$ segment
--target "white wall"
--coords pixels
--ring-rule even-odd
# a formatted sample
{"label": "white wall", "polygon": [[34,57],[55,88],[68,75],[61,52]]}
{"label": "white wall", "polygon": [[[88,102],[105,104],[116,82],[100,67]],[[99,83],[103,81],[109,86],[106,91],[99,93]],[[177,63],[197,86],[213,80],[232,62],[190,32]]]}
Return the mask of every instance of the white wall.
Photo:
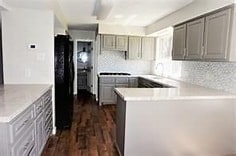
{"label": "white wall", "polygon": [[60,5],[57,0],[52,0],[51,3],[52,1],[52,7],[54,12],[55,18],[56,21],[57,19],[58,25],[59,23],[62,27],[63,28],[66,30],[68,29],[67,22],[67,21],[64,15],[60,6]]}
{"label": "white wall", "polygon": [[[95,42],[95,38],[96,34],[95,31],[91,31],[75,30],[69,30],[69,34],[70,34],[73,40],[74,47],[73,49],[74,51],[73,56],[75,72],[74,79],[74,94],[77,94],[77,50],[78,52],[77,46],[77,42],[80,41],[89,41],[93,42],[93,45],[95,45],[94,42]],[[95,58],[96,48],[94,48],[94,51],[93,49],[91,56],[93,61],[94,59],[95,61]],[[95,66],[94,61],[92,62],[94,69],[96,65]],[[94,87],[92,92],[95,94],[95,92]],[[94,77],[93,78],[94,80]]]}
{"label": "white wall", "polygon": [[[6,84],[13,83],[48,83],[53,84],[54,80],[54,60],[54,38],[53,11],[44,11],[22,10],[13,10],[9,12],[6,11],[2,12],[2,21],[3,53],[4,75],[4,79]],[[36,49],[29,49],[29,44],[36,44]]]}
{"label": "white wall", "polygon": [[[9,11],[2,11],[2,30],[3,52],[3,56],[4,78],[5,84],[50,84],[54,85],[54,20],[54,16],[52,11],[44,11],[24,9],[16,9]],[[29,49],[29,44],[36,44],[36,49]],[[54,105],[54,89],[53,91],[53,107]]]}
{"label": "white wall", "polygon": [[151,34],[157,31],[159,31],[163,29],[185,21],[198,16],[217,9],[234,3],[234,0],[195,0],[194,2],[179,10],[165,17],[150,25],[146,27],[146,35]]}
{"label": "white wall", "polygon": [[116,25],[102,24],[100,22],[98,29],[98,33],[101,34],[108,34],[125,35],[131,35],[132,37],[132,35],[136,36],[134,35],[141,36],[145,36],[145,27],[131,26]]}
{"label": "white wall", "polygon": [[91,31],[77,30],[69,30],[69,34],[70,34],[73,40],[89,41],[93,40],[91,41],[95,40],[95,31]]}
{"label": "white wall", "polygon": [[215,89],[222,90],[234,93],[236,93],[236,62],[215,62],[193,61],[172,61],[171,57],[172,45],[172,39],[173,35],[172,31],[167,31],[167,33],[158,37],[157,42],[157,59],[153,62],[152,67],[152,73],[158,75],[175,79],[202,86]]}
{"label": "white wall", "polygon": [[66,32],[64,28],[56,27],[54,29],[54,36],[59,35],[66,35]]}

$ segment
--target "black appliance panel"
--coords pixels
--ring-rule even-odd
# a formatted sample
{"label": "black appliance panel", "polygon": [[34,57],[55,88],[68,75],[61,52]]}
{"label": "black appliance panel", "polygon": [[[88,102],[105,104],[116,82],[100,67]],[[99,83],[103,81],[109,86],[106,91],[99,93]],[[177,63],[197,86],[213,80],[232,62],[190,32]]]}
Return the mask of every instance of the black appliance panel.
{"label": "black appliance panel", "polygon": [[74,74],[73,53],[73,45],[69,40],[69,36],[59,35],[55,37],[55,97],[56,119],[56,125],[57,129],[63,129],[70,128],[72,122],[73,108],[73,86]]}

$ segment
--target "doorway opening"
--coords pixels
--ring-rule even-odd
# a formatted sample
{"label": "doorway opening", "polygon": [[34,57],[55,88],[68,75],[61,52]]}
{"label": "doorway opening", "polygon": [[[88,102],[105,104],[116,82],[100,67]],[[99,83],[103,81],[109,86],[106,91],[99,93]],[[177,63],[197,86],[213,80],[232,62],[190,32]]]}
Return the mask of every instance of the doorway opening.
{"label": "doorway opening", "polygon": [[93,85],[92,78],[93,70],[92,57],[93,49],[93,45],[91,41],[78,41],[77,44],[77,90],[78,94],[87,93],[91,93],[92,95],[92,89]]}

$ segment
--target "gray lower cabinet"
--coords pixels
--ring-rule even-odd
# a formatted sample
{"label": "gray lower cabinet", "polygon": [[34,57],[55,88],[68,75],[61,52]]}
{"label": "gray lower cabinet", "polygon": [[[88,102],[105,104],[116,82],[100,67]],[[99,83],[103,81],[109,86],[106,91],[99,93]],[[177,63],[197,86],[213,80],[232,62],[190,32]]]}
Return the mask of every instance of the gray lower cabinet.
{"label": "gray lower cabinet", "polygon": [[37,144],[36,148],[37,147],[36,151],[39,153],[41,153],[43,149],[44,145],[44,122],[43,113],[41,113],[36,119],[35,123],[36,129],[36,137],[37,135],[36,140],[36,146]]}
{"label": "gray lower cabinet", "polygon": [[124,154],[125,132],[125,128],[126,112],[126,102],[118,96],[117,100],[116,117],[116,145],[119,152],[121,156],[125,155]]}
{"label": "gray lower cabinet", "polygon": [[138,78],[136,77],[130,77],[129,80],[128,87],[131,88],[137,88],[138,86]]}
{"label": "gray lower cabinet", "polygon": [[114,91],[115,85],[113,84],[103,84],[102,86],[101,84],[100,91],[100,95],[101,93],[100,97],[100,101],[103,103],[107,103],[114,104],[115,102],[115,95]]}
{"label": "gray lower cabinet", "polygon": [[114,91],[114,88],[120,88],[137,87],[138,85],[138,78],[132,77],[99,77],[99,105],[108,104],[116,104],[116,101],[117,97]]}
{"label": "gray lower cabinet", "polygon": [[[49,136],[52,132],[52,109],[51,102],[52,98],[51,94],[51,90],[49,90],[37,100],[30,106],[20,114],[11,121],[7,123],[0,123],[0,138],[2,138],[0,141],[0,156],[40,156],[44,147]],[[49,125],[45,126],[45,124],[46,123]],[[51,122],[47,122],[48,119]]]}
{"label": "gray lower cabinet", "polygon": [[11,155],[14,156],[24,156],[35,155],[35,130],[33,124],[27,129],[29,130],[25,131],[19,140],[15,143],[11,149]]}

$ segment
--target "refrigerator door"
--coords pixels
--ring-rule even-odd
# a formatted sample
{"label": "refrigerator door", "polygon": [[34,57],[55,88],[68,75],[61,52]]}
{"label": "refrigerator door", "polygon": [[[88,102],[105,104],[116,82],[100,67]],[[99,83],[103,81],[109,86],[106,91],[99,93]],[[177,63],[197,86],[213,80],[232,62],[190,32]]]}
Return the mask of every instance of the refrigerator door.
{"label": "refrigerator door", "polygon": [[70,128],[72,122],[73,104],[73,76],[74,78],[73,71],[73,45],[71,46],[69,41],[69,37],[67,36],[60,35],[56,37],[55,38],[55,98],[56,118],[56,125],[57,129],[63,129]]}

